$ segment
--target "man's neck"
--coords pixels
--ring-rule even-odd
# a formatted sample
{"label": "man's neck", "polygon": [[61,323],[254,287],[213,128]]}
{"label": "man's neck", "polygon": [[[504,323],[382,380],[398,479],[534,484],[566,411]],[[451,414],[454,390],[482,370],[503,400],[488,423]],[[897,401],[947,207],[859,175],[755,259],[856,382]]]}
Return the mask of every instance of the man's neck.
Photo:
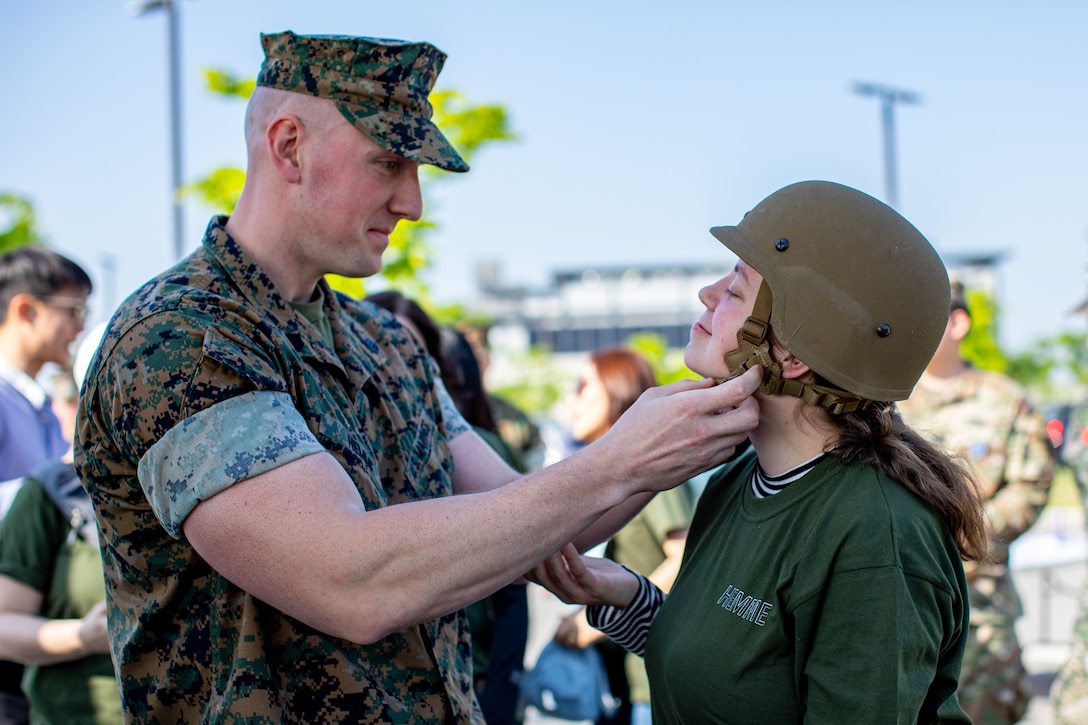
{"label": "man's neck", "polygon": [[0,354],[10,365],[26,374],[32,378],[36,377],[44,364],[26,352],[25,347],[15,336],[13,331],[6,328],[0,334]]}
{"label": "man's neck", "polygon": [[934,357],[926,368],[924,373],[924,377],[946,380],[956,377],[966,371],[968,367],[967,362],[957,355],[947,359],[943,359],[938,357]]}
{"label": "man's neck", "polygon": [[[306,303],[313,299],[318,279],[305,279],[291,255],[282,252],[282,246],[278,242],[278,230],[260,228],[259,221],[256,225],[248,222],[251,217],[237,210],[226,222],[225,229],[234,241],[256,262],[271,281],[277,292],[286,300],[296,303]],[[252,243],[259,238],[260,244]]]}

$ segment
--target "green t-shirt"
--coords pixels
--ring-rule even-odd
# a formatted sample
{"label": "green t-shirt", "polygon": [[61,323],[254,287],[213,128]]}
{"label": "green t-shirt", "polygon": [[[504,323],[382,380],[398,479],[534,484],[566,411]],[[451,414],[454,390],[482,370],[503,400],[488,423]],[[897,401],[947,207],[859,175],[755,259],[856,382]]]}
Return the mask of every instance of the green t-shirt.
{"label": "green t-shirt", "polygon": [[[69,540],[70,522],[36,480],[27,478],[14,500],[0,527],[0,573],[43,593],[42,617],[53,619],[81,618],[105,597],[102,565],[97,543],[89,543],[78,537]],[[102,654],[47,666],[26,666],[22,685],[32,707],[31,723],[64,723],[68,725],[104,725],[123,722],[118,688],[110,655]]]}
{"label": "green t-shirt", "polygon": [[681,573],[649,631],[645,653],[655,725],[674,723],[821,723],[970,722],[958,705],[955,693],[968,629],[968,596],[962,565],[949,529],[929,506],[872,468],[827,457],[802,479],[772,497],[756,500],[749,483],[756,459],[751,451],[714,476],[700,499],[689,533]]}

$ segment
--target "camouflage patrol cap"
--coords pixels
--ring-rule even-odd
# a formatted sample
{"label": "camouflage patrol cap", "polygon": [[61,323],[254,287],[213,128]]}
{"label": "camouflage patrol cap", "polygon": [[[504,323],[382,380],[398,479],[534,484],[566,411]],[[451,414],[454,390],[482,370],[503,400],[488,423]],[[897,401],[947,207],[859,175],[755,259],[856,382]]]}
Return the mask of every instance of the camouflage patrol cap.
{"label": "camouflage patrol cap", "polygon": [[950,284],[943,262],[924,236],[894,209],[855,189],[827,181],[803,181],[776,191],[751,210],[737,226],[712,227],[711,234],[762,275],[771,295],[770,323],[778,342],[822,377],[846,391],[867,400],[888,401],[907,399],[936,349],[946,328],[950,306]]}
{"label": "camouflage patrol cap", "polygon": [[300,35],[287,31],[260,36],[265,55],[257,80],[257,85],[330,99],[354,126],[386,150],[408,159],[437,166],[450,171],[464,172],[470,168],[431,120],[433,109],[428,96],[447,56],[429,43],[335,35]]}

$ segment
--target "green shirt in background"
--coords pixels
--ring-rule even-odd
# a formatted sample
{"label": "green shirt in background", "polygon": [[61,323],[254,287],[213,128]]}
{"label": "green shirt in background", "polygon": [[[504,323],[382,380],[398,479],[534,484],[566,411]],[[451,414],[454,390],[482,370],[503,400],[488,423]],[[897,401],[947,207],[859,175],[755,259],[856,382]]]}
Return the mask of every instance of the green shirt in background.
{"label": "green shirt in background", "polygon": [[[16,496],[0,530],[0,573],[43,593],[42,617],[53,619],[80,619],[105,597],[101,559],[97,543],[89,543],[78,537],[69,538],[70,521],[49,497],[38,482],[28,477]],[[25,668],[23,686],[32,707],[31,724],[62,723],[69,725],[105,725],[123,722],[118,688],[110,655],[101,654],[47,666],[30,665]]]}
{"label": "green shirt in background", "polygon": [[[613,537],[606,550],[606,556],[635,571],[648,576],[666,560],[663,544],[670,533],[687,529],[691,521],[693,505],[690,488],[685,484],[657,493],[646,506]],[[628,682],[629,698],[632,703],[650,703],[650,687],[642,657],[627,652],[624,659],[624,668]]]}

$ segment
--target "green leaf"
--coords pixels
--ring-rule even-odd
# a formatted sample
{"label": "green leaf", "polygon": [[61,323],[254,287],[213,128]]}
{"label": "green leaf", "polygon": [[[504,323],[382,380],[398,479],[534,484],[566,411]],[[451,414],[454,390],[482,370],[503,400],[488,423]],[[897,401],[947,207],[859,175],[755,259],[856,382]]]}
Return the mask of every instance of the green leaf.
{"label": "green leaf", "polygon": [[182,188],[181,192],[183,196],[193,195],[202,202],[213,209],[214,213],[223,214],[232,214],[244,185],[245,173],[242,169],[231,167],[222,167],[214,170],[208,175]]}
{"label": "green leaf", "polygon": [[36,214],[33,206],[29,199],[9,192],[0,193],[0,253],[23,245],[44,243],[44,238],[37,228]]}
{"label": "green leaf", "polygon": [[209,68],[204,71],[207,88],[214,94],[244,99],[248,99],[252,94],[256,86],[255,79],[242,79],[222,69]]}

